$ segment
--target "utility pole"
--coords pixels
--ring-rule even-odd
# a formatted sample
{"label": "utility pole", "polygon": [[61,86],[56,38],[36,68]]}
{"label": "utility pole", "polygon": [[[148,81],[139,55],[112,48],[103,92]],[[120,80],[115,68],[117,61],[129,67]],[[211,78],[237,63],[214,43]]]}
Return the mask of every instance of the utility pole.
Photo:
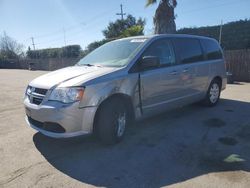
{"label": "utility pole", "polygon": [[35,38],[31,37],[33,48],[33,50],[35,50],[35,46],[34,39]]}
{"label": "utility pole", "polygon": [[123,12],[123,5],[121,3],[120,8],[121,10],[120,11],[122,12],[115,14],[121,16],[121,20],[124,20],[124,16],[127,14]]}
{"label": "utility pole", "polygon": [[65,29],[63,27],[64,39],[64,44],[66,47],[66,38]]}
{"label": "utility pole", "polygon": [[[34,37],[31,37],[31,39],[34,52],[36,48],[35,49]],[[29,62],[29,70],[32,70],[32,66],[34,65],[34,62]],[[37,59],[37,54],[35,51],[35,59]]]}
{"label": "utility pole", "polygon": [[222,34],[223,24],[223,20],[221,20],[220,30],[219,37],[219,43],[221,46],[222,38]]}

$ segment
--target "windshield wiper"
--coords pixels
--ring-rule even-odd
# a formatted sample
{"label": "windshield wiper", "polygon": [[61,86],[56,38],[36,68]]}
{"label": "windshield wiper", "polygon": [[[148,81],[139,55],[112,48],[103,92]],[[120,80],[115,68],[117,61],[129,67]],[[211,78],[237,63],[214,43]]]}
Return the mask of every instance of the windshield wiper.
{"label": "windshield wiper", "polygon": [[96,65],[90,64],[77,64],[80,66],[88,66],[89,67],[94,66]]}
{"label": "windshield wiper", "polygon": [[90,67],[94,66],[99,67],[103,67],[101,65],[89,64],[78,64],[78,66],[86,66]]}

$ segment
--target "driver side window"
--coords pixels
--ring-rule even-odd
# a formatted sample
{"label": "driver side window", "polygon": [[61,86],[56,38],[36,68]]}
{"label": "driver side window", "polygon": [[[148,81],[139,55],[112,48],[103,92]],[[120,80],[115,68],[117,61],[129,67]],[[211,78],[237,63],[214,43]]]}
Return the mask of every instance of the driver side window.
{"label": "driver side window", "polygon": [[155,56],[159,58],[160,62],[160,64],[164,66],[164,65],[168,65],[169,66],[175,64],[176,60],[175,61],[175,56],[173,48],[171,42],[167,40],[161,40],[161,39],[157,41],[150,45],[148,49],[147,48],[143,55],[144,56]]}

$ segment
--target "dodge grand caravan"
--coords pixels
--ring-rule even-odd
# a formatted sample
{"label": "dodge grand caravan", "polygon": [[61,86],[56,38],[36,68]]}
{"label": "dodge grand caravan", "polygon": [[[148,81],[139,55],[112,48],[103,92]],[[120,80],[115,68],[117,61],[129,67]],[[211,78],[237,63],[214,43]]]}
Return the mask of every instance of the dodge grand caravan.
{"label": "dodge grand caravan", "polygon": [[119,141],[123,138],[127,125],[133,120],[137,120],[145,118],[169,109],[200,101],[203,101],[207,106],[212,106],[216,105],[220,97],[220,93],[226,86],[226,76],[225,65],[222,51],[216,40],[204,37],[184,35],[155,35],[153,36],[145,36],[121,39],[108,43],[98,48],[78,62],[75,66],[65,68],[46,74],[31,81],[26,90],[24,102],[26,113],[26,121],[30,126],[43,134],[51,137],[60,138],[71,137],[94,133],[105,143],[115,143]]}

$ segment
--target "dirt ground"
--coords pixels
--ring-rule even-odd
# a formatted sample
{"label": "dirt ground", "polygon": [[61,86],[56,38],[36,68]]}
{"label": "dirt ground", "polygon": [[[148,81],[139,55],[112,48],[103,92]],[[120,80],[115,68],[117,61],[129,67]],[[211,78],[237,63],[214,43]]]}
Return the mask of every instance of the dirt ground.
{"label": "dirt ground", "polygon": [[166,186],[187,188],[188,187],[218,187],[222,188],[235,187],[250,188],[250,83],[239,83],[228,85],[226,90],[222,93],[222,98],[217,107],[209,108],[198,105],[192,105],[171,111],[147,120],[137,123],[128,130],[125,139],[120,144],[113,146],[104,146],[92,137],[82,137],[67,139],[54,139],[46,137],[30,128],[25,122],[22,100],[25,88],[29,81],[46,72],[18,70],[0,70],[0,84],[1,88],[0,95],[0,187],[86,187],[162,187]]}

